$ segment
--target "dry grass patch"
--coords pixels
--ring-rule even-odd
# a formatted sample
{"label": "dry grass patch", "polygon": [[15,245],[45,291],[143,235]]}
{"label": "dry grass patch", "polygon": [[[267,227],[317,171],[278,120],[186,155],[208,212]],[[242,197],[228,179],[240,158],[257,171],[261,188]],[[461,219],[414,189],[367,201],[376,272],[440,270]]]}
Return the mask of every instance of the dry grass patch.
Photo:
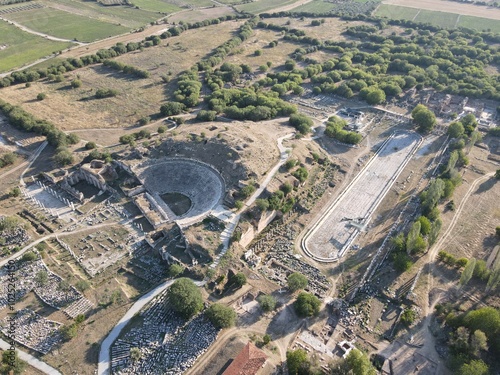
{"label": "dry grass patch", "polygon": [[[265,65],[268,61],[272,62],[273,67],[281,65],[289,58],[291,53],[301,45],[282,40],[280,33],[270,30],[265,30],[257,29],[251,37],[241,45],[238,49],[240,53],[236,53],[226,58],[225,62],[237,64],[248,64],[255,70],[261,65]],[[268,48],[269,42],[280,40],[277,46],[273,48]],[[262,54],[259,56],[254,55],[256,50],[262,50]]]}

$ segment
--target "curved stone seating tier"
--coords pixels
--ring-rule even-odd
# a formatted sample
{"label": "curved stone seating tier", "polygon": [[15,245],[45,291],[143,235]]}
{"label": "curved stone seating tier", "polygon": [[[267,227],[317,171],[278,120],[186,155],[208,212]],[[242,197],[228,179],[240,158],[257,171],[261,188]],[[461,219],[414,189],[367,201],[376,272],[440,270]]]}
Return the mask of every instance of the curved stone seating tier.
{"label": "curved stone seating tier", "polygon": [[[161,209],[168,212],[169,219],[174,220],[181,220],[189,223],[203,219],[211,210],[217,206],[224,196],[225,188],[225,183],[219,172],[214,168],[207,164],[193,159],[177,158],[173,159],[169,158],[153,163],[149,163],[137,168],[137,176],[158,204]],[[174,216],[170,218],[172,211],[164,209],[167,205],[158,197],[167,193],[176,193],[186,195],[191,201],[191,207],[186,213],[180,216]]]}

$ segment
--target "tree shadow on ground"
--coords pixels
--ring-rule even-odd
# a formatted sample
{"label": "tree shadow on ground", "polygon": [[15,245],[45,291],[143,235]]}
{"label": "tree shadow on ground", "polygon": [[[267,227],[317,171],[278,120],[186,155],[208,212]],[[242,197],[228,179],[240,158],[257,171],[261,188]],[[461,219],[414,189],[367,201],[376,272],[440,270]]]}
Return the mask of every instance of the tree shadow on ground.
{"label": "tree shadow on ground", "polygon": [[496,179],[492,177],[481,184],[479,186],[477,190],[476,190],[474,194],[480,194],[485,192],[489,190],[495,185],[497,181]]}

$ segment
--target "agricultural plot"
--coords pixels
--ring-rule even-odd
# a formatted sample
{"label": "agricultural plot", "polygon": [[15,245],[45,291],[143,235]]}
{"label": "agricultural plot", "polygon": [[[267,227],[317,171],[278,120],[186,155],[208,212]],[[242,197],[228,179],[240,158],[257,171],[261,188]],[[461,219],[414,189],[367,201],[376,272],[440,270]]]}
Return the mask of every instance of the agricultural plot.
{"label": "agricultural plot", "polygon": [[438,25],[445,28],[452,28],[456,27],[459,15],[458,14],[435,11],[426,10],[422,9],[418,13],[414,20],[414,21],[418,22],[427,23]]}
{"label": "agricultural plot", "polygon": [[490,31],[500,33],[500,21],[492,19],[475,17],[473,16],[465,16],[463,15],[459,17],[458,26],[467,28],[474,29],[481,31]]}
{"label": "agricultural plot", "polygon": [[449,28],[464,27],[481,31],[485,31],[500,32],[500,21],[496,19],[479,17],[441,11],[436,11],[402,6],[383,4],[378,7],[375,15],[392,19],[399,19],[412,20],[416,22],[428,23],[445,28]]}
{"label": "agricultural plot", "polygon": [[382,4],[378,8],[375,13],[376,16],[382,17],[386,17],[392,19],[398,19],[413,20],[420,10],[416,8],[411,8],[400,6]]}
{"label": "agricultural plot", "polygon": [[74,39],[80,41],[88,42],[127,32],[129,30],[122,26],[91,19],[52,8],[42,8],[42,9],[23,11],[4,15],[8,19],[17,22],[24,26],[35,31],[61,38],[70,39]]}
{"label": "agricultural plot", "polygon": [[236,6],[237,10],[256,14],[258,13],[270,11],[276,8],[292,4],[298,0],[260,0],[249,3],[245,4]]}
{"label": "agricultural plot", "polygon": [[92,1],[62,0],[51,0],[51,6],[58,9],[104,22],[107,22],[121,25],[128,28],[138,28],[165,16],[164,13],[150,11],[129,6],[104,6],[96,2]]}
{"label": "agricultural plot", "polygon": [[331,11],[334,7],[333,3],[322,0],[312,0],[314,1],[304,4],[292,9],[293,12],[303,12],[318,13],[322,13]]}
{"label": "agricultural plot", "polygon": [[164,1],[158,0],[133,0],[132,3],[140,9],[153,12],[163,12],[170,13],[181,10],[179,6]]}
{"label": "agricultural plot", "polygon": [[317,260],[328,262],[334,261],[344,256],[346,252],[361,230],[367,226],[371,217],[387,193],[394,182],[402,171],[421,142],[422,138],[415,133],[401,132],[390,137],[374,157],[346,188],[339,196],[325,214],[312,228],[306,235],[303,241],[303,246],[307,254]]}
{"label": "agricultural plot", "polygon": [[0,33],[1,37],[0,46],[0,72],[4,72],[14,68],[37,60],[38,59],[64,49],[72,45],[72,43],[51,41],[41,37],[24,32],[13,25],[10,25],[6,22],[0,20]]}

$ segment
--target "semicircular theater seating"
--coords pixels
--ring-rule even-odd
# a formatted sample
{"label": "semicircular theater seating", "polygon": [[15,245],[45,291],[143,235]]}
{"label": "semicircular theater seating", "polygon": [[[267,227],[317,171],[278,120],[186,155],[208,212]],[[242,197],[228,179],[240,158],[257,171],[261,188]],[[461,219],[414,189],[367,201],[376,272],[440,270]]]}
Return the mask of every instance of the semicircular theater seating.
{"label": "semicircular theater seating", "polygon": [[[180,159],[167,159],[155,164],[151,164],[141,171],[138,176],[146,188],[163,209],[166,205],[160,197],[164,193],[178,193],[187,196],[191,201],[191,206],[187,212],[180,216],[175,216],[171,218],[172,220],[201,218],[209,214],[212,209],[217,206],[223,197],[225,190],[225,184],[223,179],[217,170],[207,164],[195,160],[178,158]],[[169,216],[173,214],[169,209]]]}

